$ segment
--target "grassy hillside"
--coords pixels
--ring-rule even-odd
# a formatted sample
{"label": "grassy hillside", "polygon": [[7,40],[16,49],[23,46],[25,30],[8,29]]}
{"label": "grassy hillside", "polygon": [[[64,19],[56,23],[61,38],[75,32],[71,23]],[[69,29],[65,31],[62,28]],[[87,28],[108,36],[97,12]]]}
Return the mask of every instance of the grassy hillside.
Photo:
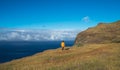
{"label": "grassy hillside", "polygon": [[10,62],[2,64],[0,64],[0,70],[120,70],[120,43],[112,43],[108,44],[87,44],[80,47],[75,47],[75,46],[67,50],[62,51],[59,47],[59,49],[49,50],[45,51],[41,53],[39,53],[35,55],[20,59],[14,60]]}
{"label": "grassy hillside", "polygon": [[76,38],[75,43],[76,44],[80,45],[79,44],[94,43],[120,43],[120,21],[115,22],[106,24],[108,23],[101,23],[94,27],[90,28],[88,28],[88,29],[84,31],[79,33]]}

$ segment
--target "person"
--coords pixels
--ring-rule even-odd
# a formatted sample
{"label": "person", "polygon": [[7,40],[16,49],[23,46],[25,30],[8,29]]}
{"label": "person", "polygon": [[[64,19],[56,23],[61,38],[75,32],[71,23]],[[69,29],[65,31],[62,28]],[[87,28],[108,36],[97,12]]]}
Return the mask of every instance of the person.
{"label": "person", "polygon": [[62,50],[64,50],[65,46],[65,42],[63,41],[62,40],[61,45]]}

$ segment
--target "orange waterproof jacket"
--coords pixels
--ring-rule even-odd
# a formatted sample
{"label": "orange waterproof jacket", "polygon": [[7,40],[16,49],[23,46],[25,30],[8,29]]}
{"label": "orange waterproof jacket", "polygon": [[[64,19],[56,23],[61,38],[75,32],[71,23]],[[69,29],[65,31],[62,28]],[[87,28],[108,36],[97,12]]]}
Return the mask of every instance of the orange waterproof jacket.
{"label": "orange waterproof jacket", "polygon": [[61,42],[61,47],[65,47],[65,43],[63,42]]}

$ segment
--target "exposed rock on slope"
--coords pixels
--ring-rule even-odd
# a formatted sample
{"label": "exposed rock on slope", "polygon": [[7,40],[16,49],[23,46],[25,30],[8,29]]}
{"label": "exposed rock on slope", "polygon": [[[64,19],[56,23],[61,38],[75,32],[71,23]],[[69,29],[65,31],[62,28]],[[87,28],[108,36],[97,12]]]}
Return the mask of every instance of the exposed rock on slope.
{"label": "exposed rock on slope", "polygon": [[118,21],[116,22],[107,24],[103,23],[99,23],[96,27],[89,28],[86,30],[78,34],[76,40],[75,39],[75,44],[79,44],[94,43],[112,43],[110,42],[115,43],[120,43],[120,21]]}

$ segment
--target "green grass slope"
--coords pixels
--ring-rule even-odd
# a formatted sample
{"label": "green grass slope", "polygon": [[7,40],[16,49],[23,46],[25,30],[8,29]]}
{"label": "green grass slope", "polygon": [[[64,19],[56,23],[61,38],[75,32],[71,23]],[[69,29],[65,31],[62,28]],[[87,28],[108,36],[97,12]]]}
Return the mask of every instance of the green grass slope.
{"label": "green grass slope", "polygon": [[80,47],[76,47],[74,46],[71,48],[67,50],[62,51],[60,48],[51,50],[48,50],[41,53],[36,54],[32,56],[26,57],[21,59],[13,60],[13,61],[1,64],[0,65],[0,70],[120,70],[120,43],[110,43],[108,44],[87,44]]}

